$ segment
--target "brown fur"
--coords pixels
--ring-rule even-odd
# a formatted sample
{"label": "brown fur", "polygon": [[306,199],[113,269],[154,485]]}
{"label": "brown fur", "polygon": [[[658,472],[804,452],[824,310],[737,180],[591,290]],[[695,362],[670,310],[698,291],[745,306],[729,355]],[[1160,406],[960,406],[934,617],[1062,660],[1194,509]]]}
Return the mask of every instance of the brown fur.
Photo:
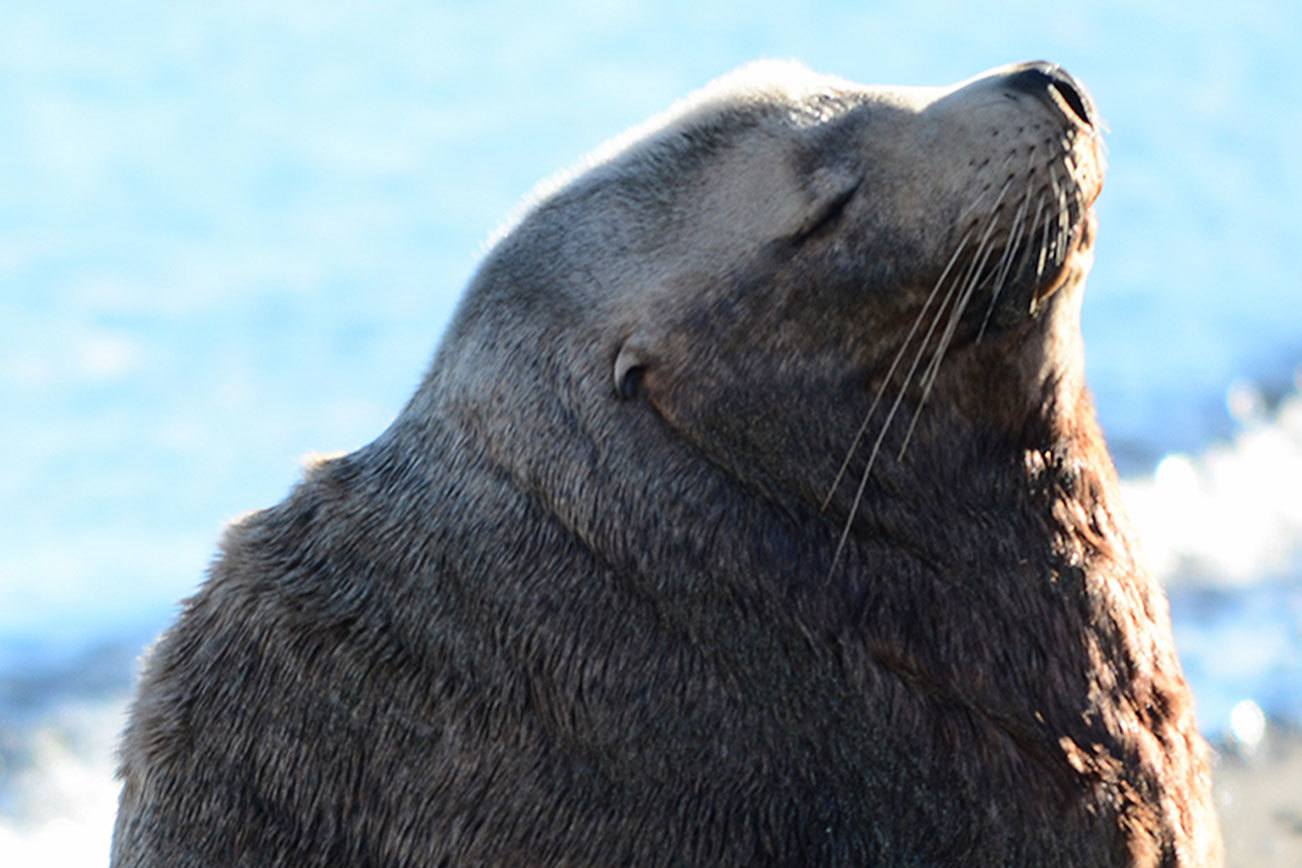
{"label": "brown fur", "polygon": [[[914,383],[902,403],[918,424],[902,460],[903,425],[890,426],[856,509],[853,494],[868,457],[860,448],[825,510],[822,504],[890,360],[954,243],[961,194],[981,182],[980,166],[932,171],[917,140],[979,156],[995,132],[1051,123],[1045,107],[1002,97],[1003,73],[952,92],[901,98],[824,80],[717,94],[557,189],[497,244],[474,281],[421,389],[389,430],[362,451],[316,464],[285,501],[232,527],[207,581],[149,657],[125,739],[114,866],[670,865],[1204,865],[1219,859],[1206,756],[1174,652],[1163,595],[1138,565],[1082,376],[1077,318],[1091,227],[1060,288],[1028,315],[1030,285],[1010,289],[982,341],[965,322],[926,404]],[[618,359],[644,371],[623,400],[610,378]],[[845,215],[824,228],[818,216],[849,189]]]}

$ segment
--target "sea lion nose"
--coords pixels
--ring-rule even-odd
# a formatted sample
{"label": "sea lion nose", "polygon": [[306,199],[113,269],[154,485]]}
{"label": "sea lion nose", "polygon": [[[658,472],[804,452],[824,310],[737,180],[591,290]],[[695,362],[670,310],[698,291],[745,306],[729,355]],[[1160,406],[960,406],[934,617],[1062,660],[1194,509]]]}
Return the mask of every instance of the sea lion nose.
{"label": "sea lion nose", "polygon": [[1006,86],[1013,90],[1031,95],[1048,103],[1087,127],[1096,127],[1097,114],[1092,101],[1084,87],[1062,68],[1046,61],[1035,61],[1022,64],[1009,73],[1006,78]]}

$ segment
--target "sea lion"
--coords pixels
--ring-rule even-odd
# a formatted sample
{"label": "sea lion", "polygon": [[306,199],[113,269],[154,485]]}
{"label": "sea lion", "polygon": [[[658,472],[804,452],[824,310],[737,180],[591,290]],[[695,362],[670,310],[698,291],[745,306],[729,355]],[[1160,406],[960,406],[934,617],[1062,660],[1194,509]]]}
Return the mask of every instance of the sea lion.
{"label": "sea lion", "polygon": [[1206,755],[1173,646],[1164,596],[1138,563],[1083,377],[1079,314],[1103,172],[1095,107],[1082,87],[1055,65],[1031,63],[996,70],[951,88],[869,88],[777,63],[743,69],[612,145],[546,191],[489,250],[412,402],[376,441],[352,454],[315,464],[285,501],[232,526],[205,583],[148,657],[123,741],[114,866],[751,865],[1205,865],[1220,859]]}

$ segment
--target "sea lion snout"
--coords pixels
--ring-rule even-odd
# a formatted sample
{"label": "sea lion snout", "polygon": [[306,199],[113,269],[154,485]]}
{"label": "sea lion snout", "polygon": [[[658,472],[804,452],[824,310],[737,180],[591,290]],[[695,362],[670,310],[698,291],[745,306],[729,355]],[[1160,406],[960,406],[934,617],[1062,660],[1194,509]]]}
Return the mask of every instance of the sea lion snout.
{"label": "sea lion snout", "polygon": [[1016,66],[1007,76],[1005,86],[1011,90],[1027,94],[1043,101],[1062,112],[1071,120],[1092,129],[1097,129],[1098,114],[1092,99],[1085,88],[1063,68],[1045,61],[1033,61]]}
{"label": "sea lion snout", "polygon": [[[998,67],[938,92],[917,112],[930,154],[935,155],[935,170],[924,176],[932,191],[907,186],[896,213],[916,215],[916,226],[926,225],[925,237],[944,239],[923,258],[931,264],[952,263],[948,270],[918,282],[922,287],[937,286],[934,297],[941,300],[951,290],[969,318],[955,334],[973,337],[1020,325],[1043,310],[1043,302],[1069,283],[1081,283],[1089,265],[1088,212],[1101,192],[1107,167],[1098,113],[1085,87],[1060,67],[1042,60]],[[906,178],[912,158],[906,153],[898,159]],[[932,203],[928,208],[911,210],[910,203]],[[920,305],[932,294],[913,295]],[[933,217],[937,214],[946,215],[940,226]]]}

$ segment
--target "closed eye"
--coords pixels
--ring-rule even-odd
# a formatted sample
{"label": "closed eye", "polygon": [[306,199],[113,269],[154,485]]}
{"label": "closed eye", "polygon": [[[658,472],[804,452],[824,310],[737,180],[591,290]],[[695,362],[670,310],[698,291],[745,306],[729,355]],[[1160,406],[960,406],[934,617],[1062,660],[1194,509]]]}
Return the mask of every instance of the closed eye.
{"label": "closed eye", "polygon": [[794,243],[802,243],[825,233],[832,228],[844,213],[847,206],[859,188],[861,181],[821,204],[820,208],[812,213],[806,223],[791,236]]}

